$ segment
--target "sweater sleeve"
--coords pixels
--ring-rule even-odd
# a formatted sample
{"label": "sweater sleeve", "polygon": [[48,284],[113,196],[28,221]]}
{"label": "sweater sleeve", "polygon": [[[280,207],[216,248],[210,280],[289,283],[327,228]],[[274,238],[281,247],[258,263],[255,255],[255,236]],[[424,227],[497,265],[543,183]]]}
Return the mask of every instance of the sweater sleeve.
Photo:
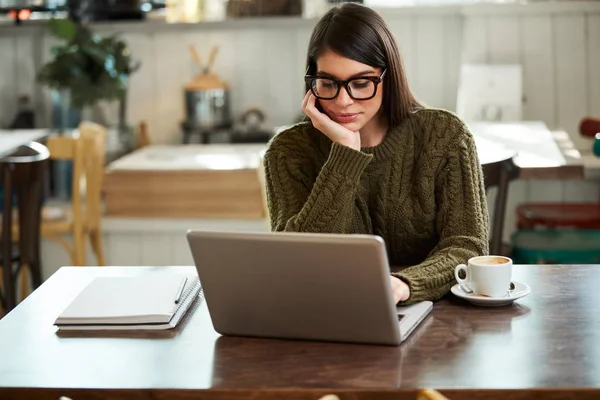
{"label": "sweater sleeve", "polygon": [[264,165],[268,207],[272,231],[343,233],[351,233],[355,209],[355,197],[362,173],[371,160],[373,156],[333,142],[329,155],[319,172],[312,169],[314,163],[307,161],[306,153],[317,150],[296,145],[287,145],[274,142],[266,153],[264,159]]}
{"label": "sweater sleeve", "polygon": [[411,266],[393,274],[409,285],[411,296],[404,304],[427,300],[437,300],[446,294],[455,283],[454,272],[456,266],[475,256],[488,254],[489,219],[482,170],[478,157],[474,139],[464,126],[460,126],[459,142],[447,150],[447,156],[436,179],[435,195],[438,206],[438,213],[436,217],[436,227],[439,238],[438,243],[425,260],[419,264]]}

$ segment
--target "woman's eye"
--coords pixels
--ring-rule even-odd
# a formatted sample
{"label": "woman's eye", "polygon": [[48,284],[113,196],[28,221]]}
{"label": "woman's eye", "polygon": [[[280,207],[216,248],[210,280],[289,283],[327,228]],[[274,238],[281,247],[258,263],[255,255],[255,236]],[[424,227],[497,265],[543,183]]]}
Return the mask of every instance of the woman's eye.
{"label": "woman's eye", "polygon": [[352,83],[352,87],[354,87],[356,89],[363,89],[368,87],[371,83],[369,80],[362,80],[358,81],[353,81]]}

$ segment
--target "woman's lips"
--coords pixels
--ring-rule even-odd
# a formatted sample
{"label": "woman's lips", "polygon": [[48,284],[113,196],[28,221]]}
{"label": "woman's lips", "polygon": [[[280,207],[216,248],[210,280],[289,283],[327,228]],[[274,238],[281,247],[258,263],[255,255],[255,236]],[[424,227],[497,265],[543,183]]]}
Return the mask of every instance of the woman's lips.
{"label": "woman's lips", "polygon": [[350,123],[354,121],[358,116],[359,114],[356,113],[352,114],[348,114],[350,113],[343,114],[333,113],[333,118],[336,122],[341,123]]}

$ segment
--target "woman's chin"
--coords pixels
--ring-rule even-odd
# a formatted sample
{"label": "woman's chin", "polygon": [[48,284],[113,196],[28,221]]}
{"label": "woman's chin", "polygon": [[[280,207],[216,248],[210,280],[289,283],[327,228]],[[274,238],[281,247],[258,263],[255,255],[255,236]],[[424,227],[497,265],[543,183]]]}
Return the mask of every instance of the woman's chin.
{"label": "woman's chin", "polygon": [[351,121],[353,122],[346,123],[342,123],[338,122],[338,124],[349,130],[353,132],[357,132],[358,131],[362,128],[364,124],[359,121]]}

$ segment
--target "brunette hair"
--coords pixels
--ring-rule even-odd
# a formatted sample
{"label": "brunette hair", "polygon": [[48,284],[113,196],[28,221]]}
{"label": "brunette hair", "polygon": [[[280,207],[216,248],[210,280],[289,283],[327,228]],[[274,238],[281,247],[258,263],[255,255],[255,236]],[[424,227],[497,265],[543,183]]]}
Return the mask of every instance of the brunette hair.
{"label": "brunette hair", "polygon": [[[345,3],[328,11],[318,22],[314,29],[309,42],[307,58],[307,75],[316,75],[317,66],[316,61],[320,54],[328,49],[342,56],[373,67],[388,69],[382,83],[384,91],[382,107],[390,127],[395,127],[412,112],[416,109],[422,107],[409,88],[398,47],[394,38],[386,23],[378,13],[368,7],[354,3]],[[307,83],[306,92],[310,89]]]}

